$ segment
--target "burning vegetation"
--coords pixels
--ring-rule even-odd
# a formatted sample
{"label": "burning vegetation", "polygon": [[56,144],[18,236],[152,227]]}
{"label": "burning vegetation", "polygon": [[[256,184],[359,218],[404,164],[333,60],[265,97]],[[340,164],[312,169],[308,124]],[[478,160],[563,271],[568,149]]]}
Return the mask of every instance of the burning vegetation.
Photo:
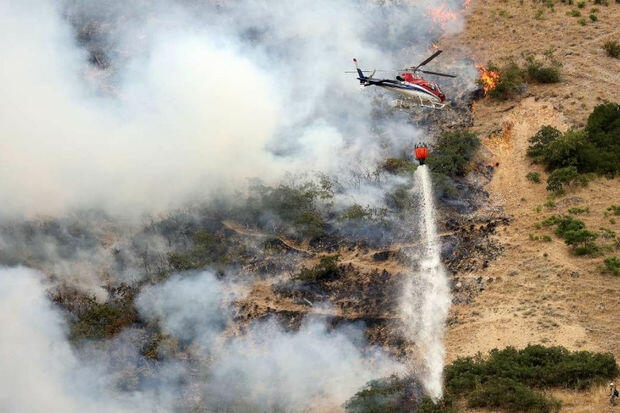
{"label": "burning vegetation", "polygon": [[497,87],[500,77],[499,71],[494,69],[490,69],[481,64],[476,64],[476,68],[478,69],[480,75],[479,82],[484,90],[485,96],[491,91]]}

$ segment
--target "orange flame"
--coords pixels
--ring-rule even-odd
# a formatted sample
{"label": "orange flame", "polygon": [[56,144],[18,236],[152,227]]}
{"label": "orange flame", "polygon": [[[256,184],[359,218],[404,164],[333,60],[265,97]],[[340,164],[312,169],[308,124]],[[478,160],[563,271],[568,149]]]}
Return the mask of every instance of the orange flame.
{"label": "orange flame", "polygon": [[446,23],[452,20],[457,20],[458,14],[449,7],[446,2],[442,2],[441,6],[435,7],[429,6],[427,15],[436,23],[440,23],[442,28],[445,27]]}
{"label": "orange flame", "polygon": [[484,66],[479,64],[475,64],[478,70],[480,75],[480,82],[484,89],[485,95],[496,87],[499,81],[500,76],[498,71],[494,70],[489,70]]}
{"label": "orange flame", "polygon": [[471,0],[465,0],[463,6],[464,9],[468,8],[471,2]]}

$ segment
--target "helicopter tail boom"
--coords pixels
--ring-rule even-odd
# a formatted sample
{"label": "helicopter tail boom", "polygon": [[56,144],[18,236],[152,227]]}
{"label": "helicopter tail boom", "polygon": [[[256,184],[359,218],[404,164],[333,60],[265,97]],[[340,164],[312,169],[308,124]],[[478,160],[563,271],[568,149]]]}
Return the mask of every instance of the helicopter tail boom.
{"label": "helicopter tail boom", "polygon": [[355,58],[353,58],[354,64],[359,77],[358,78],[359,82],[360,80],[360,85],[366,85],[367,83],[368,77],[366,77],[361,69],[359,69],[357,59]]}

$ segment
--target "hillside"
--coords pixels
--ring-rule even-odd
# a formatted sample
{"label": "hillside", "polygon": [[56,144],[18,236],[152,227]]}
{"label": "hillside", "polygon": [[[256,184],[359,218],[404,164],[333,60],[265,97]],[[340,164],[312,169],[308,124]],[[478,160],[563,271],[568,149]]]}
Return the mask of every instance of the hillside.
{"label": "hillside", "polygon": [[[0,91],[9,103],[0,109],[0,320],[0,363],[10,374],[0,375],[0,411],[46,412],[367,412],[465,411],[472,394],[517,395],[513,407],[529,397],[533,411],[559,409],[576,412],[606,411],[605,382],[618,375],[620,355],[620,277],[603,272],[603,259],[620,255],[620,180],[591,175],[585,187],[575,180],[561,196],[546,191],[547,170],[527,157],[528,139],[545,124],[582,140],[571,149],[588,147],[590,159],[614,158],[616,138],[598,130],[608,147],[583,144],[595,135],[581,131],[597,104],[619,102],[620,60],[608,57],[602,47],[607,40],[620,40],[620,0],[518,0],[292,1],[148,0],[137,4],[121,1],[34,0],[0,5],[0,21],[9,34],[0,37]],[[554,232],[570,216],[596,234],[596,243],[581,257]],[[441,111],[399,100],[386,83],[410,92],[426,87],[447,103]],[[483,66],[516,76],[505,96],[476,82]],[[351,55],[359,56],[362,70],[388,78],[363,87],[351,70]],[[559,70],[559,82],[543,84],[524,67],[540,64]],[[393,80],[393,72],[414,72],[424,65],[425,86]],[[475,370],[472,365],[493,349],[505,349],[501,360]],[[424,165],[414,150],[422,146],[430,152]],[[389,70],[422,61],[415,69]]]}
{"label": "hillside", "polygon": [[[560,82],[549,85],[530,85],[523,95],[503,103],[486,98],[476,103],[473,129],[479,133],[490,161],[500,163],[486,188],[490,194],[490,201],[511,217],[511,222],[495,236],[504,248],[502,255],[485,269],[467,274],[471,278],[483,277],[487,287],[468,305],[454,305],[451,311],[454,321],[448,329],[447,346],[449,359],[508,346],[522,347],[528,344],[561,345],[571,349],[610,351],[618,358],[620,354],[620,329],[617,321],[620,317],[620,278],[600,274],[601,258],[575,257],[561,239],[553,235],[551,229],[537,228],[535,224],[554,214],[567,214],[570,207],[588,207],[590,212],[579,217],[591,228],[605,227],[620,233],[620,223],[611,221],[606,208],[620,203],[620,181],[598,178],[585,188],[577,188],[554,200],[555,206],[548,206],[549,193],[544,189],[546,174],[540,165],[533,165],[526,155],[527,141],[542,125],[550,125],[564,131],[572,127],[582,127],[594,106],[606,101],[617,101],[620,84],[620,60],[608,57],[602,47],[604,41],[620,38],[620,4],[601,6],[588,1],[581,14],[587,17],[588,11],[596,6],[598,19],[583,26],[566,13],[577,7],[556,2],[551,10],[539,2],[506,1],[496,2],[480,0],[473,2],[463,34],[457,38],[445,39],[445,47],[472,49],[476,61],[483,63],[517,59],[526,54],[541,55],[550,48],[562,65]],[[608,406],[603,389],[595,389],[583,397],[567,392],[557,394],[565,403],[563,411],[587,412],[602,411]],[[530,172],[539,172],[543,184],[532,183],[524,177]],[[530,234],[551,236],[551,242],[530,239]]]}

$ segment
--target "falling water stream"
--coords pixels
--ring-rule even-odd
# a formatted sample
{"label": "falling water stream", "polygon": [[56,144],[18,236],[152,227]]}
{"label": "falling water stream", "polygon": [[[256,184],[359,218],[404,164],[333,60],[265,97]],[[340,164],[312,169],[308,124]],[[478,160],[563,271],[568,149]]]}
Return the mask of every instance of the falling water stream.
{"label": "falling water stream", "polygon": [[441,249],[437,234],[436,227],[432,188],[428,166],[422,165],[415,171],[416,187],[420,189],[421,203],[419,213],[420,217],[421,248],[419,252],[418,268],[413,270],[405,281],[403,299],[401,307],[404,319],[405,333],[408,339],[414,342],[419,350],[420,356],[419,377],[430,397],[436,400],[442,396],[443,372],[445,349],[443,340],[446,320],[451,301],[447,275],[440,258]]}

